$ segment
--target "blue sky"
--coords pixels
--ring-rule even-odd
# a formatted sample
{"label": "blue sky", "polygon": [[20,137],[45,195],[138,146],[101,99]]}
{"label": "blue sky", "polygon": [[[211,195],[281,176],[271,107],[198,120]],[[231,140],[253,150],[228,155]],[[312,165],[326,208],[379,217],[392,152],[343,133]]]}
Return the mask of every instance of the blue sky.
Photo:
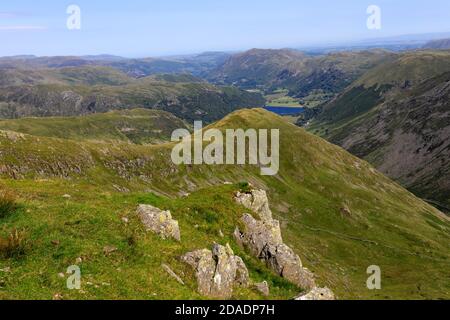
{"label": "blue sky", "polygon": [[[241,50],[255,47],[268,48],[295,47],[417,33],[450,32],[450,1],[446,0],[279,0],[157,0],[109,0],[75,0],[71,1],[57,0],[17,0],[0,2],[0,56],[22,54],[51,55],[114,54],[133,57],[189,53],[212,50]],[[369,5],[378,5],[382,11],[382,30],[368,30],[366,26],[367,15],[366,10]],[[81,10],[81,30],[67,30],[66,23],[68,16],[65,9],[72,4],[78,5]]]}

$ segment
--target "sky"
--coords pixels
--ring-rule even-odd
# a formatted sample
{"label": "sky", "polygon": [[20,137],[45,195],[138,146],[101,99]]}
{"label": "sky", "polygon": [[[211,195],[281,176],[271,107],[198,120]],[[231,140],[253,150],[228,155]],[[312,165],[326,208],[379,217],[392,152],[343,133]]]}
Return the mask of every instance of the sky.
{"label": "sky", "polygon": [[[302,0],[153,0],[75,0],[71,1],[59,0],[17,0],[11,1],[1,0],[0,5],[0,56],[31,54],[42,56],[62,55],[112,54],[130,57],[159,56],[177,54],[185,54],[206,51],[234,51],[255,48],[270,48],[301,47],[401,35],[440,32],[450,32],[450,0]],[[367,24],[368,15],[367,8],[371,5],[377,5],[381,11],[381,29],[368,29]],[[76,5],[80,10],[80,29],[68,29],[67,21],[71,15],[66,12],[69,5]]]}

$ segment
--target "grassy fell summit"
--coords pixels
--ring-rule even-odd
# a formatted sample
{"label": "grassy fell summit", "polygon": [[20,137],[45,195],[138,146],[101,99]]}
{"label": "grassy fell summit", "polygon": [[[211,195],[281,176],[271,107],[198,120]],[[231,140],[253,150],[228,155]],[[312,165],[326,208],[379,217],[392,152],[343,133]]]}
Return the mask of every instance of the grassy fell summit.
{"label": "grassy fell summit", "polygon": [[0,120],[0,130],[11,131],[37,136],[50,137],[77,140],[87,140],[118,141],[134,143],[136,144],[157,143],[169,141],[173,131],[180,128],[189,128],[188,124],[183,121],[172,114],[165,111],[142,109],[111,111],[106,113],[94,114],[82,116],[70,117],[25,118],[9,120]]}
{"label": "grassy fell summit", "polygon": [[[210,126],[223,130],[229,128],[280,129],[280,170],[277,176],[261,176],[258,166],[244,165],[174,165],[169,158],[174,143],[154,145],[56,138],[4,131],[0,135],[0,162],[1,186],[16,194],[18,208],[1,218],[0,237],[5,238],[15,230],[20,230],[22,254],[0,258],[0,269],[10,270],[0,274],[0,298],[51,299],[56,293],[66,299],[188,299],[203,298],[197,292],[193,272],[178,259],[185,252],[208,247],[214,242],[231,245],[236,254],[242,257],[250,272],[250,278],[255,282],[267,280],[270,286],[272,299],[290,299],[302,290],[278,277],[257,260],[237,246],[232,235],[242,215],[248,211],[233,201],[234,192],[247,187],[239,182],[248,181],[255,187],[267,190],[275,217],[281,221],[283,240],[299,254],[305,266],[315,273],[319,284],[330,287],[340,299],[391,299],[395,298],[418,299],[450,298],[449,263],[450,222],[448,217],[416,197],[372,168],[368,163],[262,109],[245,109],[234,112]],[[180,224],[181,242],[173,242],[145,232],[135,213],[138,204],[150,204],[162,209],[169,209]],[[74,263],[80,265],[82,274],[82,290],[66,290],[65,269]],[[382,271],[382,290],[368,290],[366,286],[366,268],[371,265],[379,265]],[[250,289],[239,289],[233,294],[235,299],[266,299],[257,292]],[[186,282],[183,287],[161,269],[161,263],[168,264]]]}

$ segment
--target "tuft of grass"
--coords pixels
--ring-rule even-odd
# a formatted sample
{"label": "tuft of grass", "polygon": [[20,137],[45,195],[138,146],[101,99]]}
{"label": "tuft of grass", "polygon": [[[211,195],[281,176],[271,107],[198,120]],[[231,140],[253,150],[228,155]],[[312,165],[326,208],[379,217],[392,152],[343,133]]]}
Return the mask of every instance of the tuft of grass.
{"label": "tuft of grass", "polygon": [[13,229],[6,238],[0,237],[0,257],[8,259],[11,258],[19,258],[24,255],[25,255],[27,243],[27,238],[25,230]]}
{"label": "tuft of grass", "polygon": [[17,210],[18,206],[16,201],[16,197],[12,192],[5,190],[0,190],[0,219],[4,218],[13,213]]}
{"label": "tuft of grass", "polygon": [[251,187],[249,183],[244,181],[238,184],[238,186],[240,190],[240,192],[245,192],[243,193],[251,191]]}

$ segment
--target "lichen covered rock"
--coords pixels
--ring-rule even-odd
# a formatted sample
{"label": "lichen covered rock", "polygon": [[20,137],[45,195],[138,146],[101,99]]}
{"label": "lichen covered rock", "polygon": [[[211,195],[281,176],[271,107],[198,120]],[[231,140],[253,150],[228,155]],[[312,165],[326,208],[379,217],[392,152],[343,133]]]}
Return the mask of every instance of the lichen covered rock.
{"label": "lichen covered rock", "polygon": [[277,220],[264,221],[255,219],[249,214],[244,214],[245,215],[240,219],[244,227],[242,231],[237,228],[234,233],[234,235],[238,244],[246,248],[255,256],[260,257],[263,250],[268,244],[276,246],[283,243],[280,226]]}
{"label": "lichen covered rock", "polygon": [[279,275],[302,288],[309,289],[315,287],[314,274],[307,269],[303,267],[300,259],[291,248],[284,244],[280,244],[275,246],[268,244],[263,250],[261,257],[265,260],[267,265]]}
{"label": "lichen covered rock", "polygon": [[290,247],[283,243],[279,221],[272,218],[272,214],[270,210],[267,196],[264,190],[253,190],[249,193],[237,193],[235,200],[247,208],[251,209],[259,216],[259,220],[255,219],[252,215],[246,214],[241,218],[242,226],[242,230],[235,228],[234,236],[238,244],[247,250],[254,256],[265,262],[267,266],[286,279],[302,288],[309,290],[316,286],[313,273],[303,267],[300,258]]}
{"label": "lichen covered rock", "polygon": [[238,285],[243,287],[247,287],[249,284],[249,273],[247,268],[241,257],[237,256],[234,256],[234,257],[236,264],[236,275],[235,280]]}
{"label": "lichen covered rock", "polygon": [[170,211],[163,211],[157,208],[150,205],[139,205],[137,212],[142,222],[145,226],[148,231],[152,231],[158,234],[164,239],[169,238],[173,238],[180,241],[180,231],[178,221],[173,219],[172,218]]}
{"label": "lichen covered rock", "polygon": [[264,221],[268,221],[272,220],[272,213],[269,206],[269,203],[266,191],[262,190],[253,190],[247,193],[237,192],[235,198],[236,202],[237,202],[246,208],[251,210],[257,214],[259,219]]}
{"label": "lichen covered rock", "polygon": [[264,282],[254,284],[254,288],[264,296],[267,297],[270,295],[270,291],[269,286],[267,282],[268,281],[262,281]]}
{"label": "lichen covered rock", "polygon": [[241,286],[247,286],[249,281],[247,268],[241,258],[235,255],[229,245],[225,246],[214,244],[212,250],[203,249],[187,253],[181,257],[181,260],[193,267],[195,271],[199,293],[210,298],[224,299],[228,299],[232,297],[234,287],[238,285]]}

